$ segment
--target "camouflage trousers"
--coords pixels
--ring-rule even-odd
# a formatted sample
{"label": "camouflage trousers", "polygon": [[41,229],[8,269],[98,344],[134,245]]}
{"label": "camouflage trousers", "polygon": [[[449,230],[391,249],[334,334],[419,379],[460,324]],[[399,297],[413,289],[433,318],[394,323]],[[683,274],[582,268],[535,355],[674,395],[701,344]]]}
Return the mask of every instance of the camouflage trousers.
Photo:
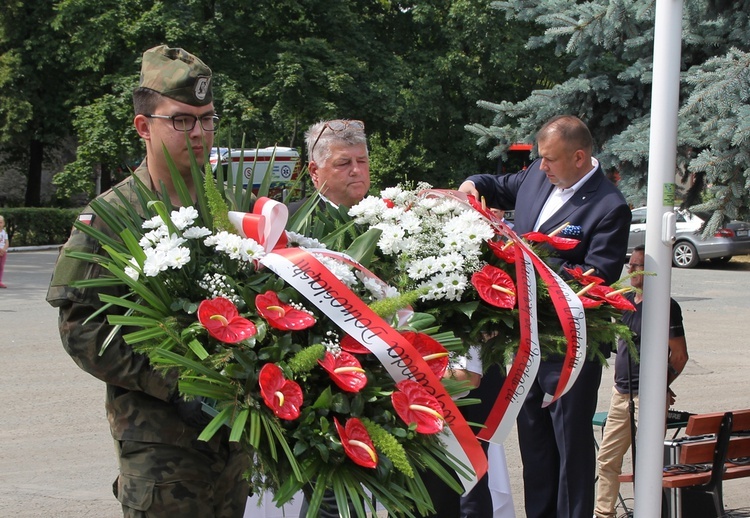
{"label": "camouflage trousers", "polygon": [[239,448],[232,448],[224,444],[219,453],[204,449],[190,449],[166,444],[146,443],[130,441],[115,441],[120,463],[120,473],[113,486],[114,493],[122,505],[124,518],[184,517],[207,518],[243,518],[249,487],[243,476],[249,464],[247,457]]}

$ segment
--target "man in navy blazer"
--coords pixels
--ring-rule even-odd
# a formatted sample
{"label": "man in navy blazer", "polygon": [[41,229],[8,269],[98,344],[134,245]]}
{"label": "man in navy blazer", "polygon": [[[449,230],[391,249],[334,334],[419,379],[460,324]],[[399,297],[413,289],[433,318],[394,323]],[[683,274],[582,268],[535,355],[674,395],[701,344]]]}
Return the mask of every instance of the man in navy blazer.
{"label": "man in navy blazer", "polygon": [[[548,234],[565,223],[570,224],[561,235],[580,240],[579,244],[571,250],[555,251],[550,263],[558,266],[558,274],[568,279],[563,267],[580,267],[585,271],[591,269],[609,284],[619,279],[625,261],[631,213],[623,195],[605,176],[598,162],[593,156],[593,140],[587,127],[578,117],[563,115],[551,119],[536,133],[539,158],[524,171],[506,175],[473,175],[460,185],[459,190],[484,198],[488,206],[503,209],[515,209],[514,231],[519,235],[535,230]],[[596,462],[592,420],[596,409],[602,366],[597,359],[588,359],[571,390],[547,408],[541,408],[544,393],[554,393],[561,372],[563,357],[550,356],[543,359],[536,379],[518,416],[517,425],[524,477],[525,508],[528,518],[589,518],[593,515]]]}

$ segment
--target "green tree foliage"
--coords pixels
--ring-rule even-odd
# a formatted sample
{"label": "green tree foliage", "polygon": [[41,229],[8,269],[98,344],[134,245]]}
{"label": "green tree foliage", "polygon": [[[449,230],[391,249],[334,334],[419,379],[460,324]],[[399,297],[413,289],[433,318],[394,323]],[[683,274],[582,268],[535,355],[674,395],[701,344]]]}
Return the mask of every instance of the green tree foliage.
{"label": "green tree foliage", "polygon": [[[249,146],[285,145],[303,149],[304,129],[320,119],[337,117],[364,119],[374,152],[372,170],[384,185],[406,178],[425,180],[440,186],[454,185],[470,173],[495,169],[463,127],[484,113],[475,103],[479,99],[499,96],[508,101],[520,100],[540,81],[561,78],[561,61],[547,49],[525,50],[522,45],[535,26],[526,22],[500,20],[485,0],[415,0],[408,2],[385,0],[259,0],[251,3],[241,0],[55,0],[12,1],[10,10],[0,13],[4,25],[14,30],[3,32],[0,84],[17,89],[14,99],[3,99],[2,119],[26,128],[32,112],[55,107],[61,130],[50,137],[73,133],[78,139],[77,159],[55,178],[61,195],[94,194],[95,180],[100,176],[102,190],[142,159],[144,148],[132,129],[131,89],[137,85],[141,52],[157,44],[183,47],[200,56],[214,70],[216,106],[223,119],[217,141],[239,147],[243,135]],[[39,39],[49,32],[47,48],[37,57],[25,42],[29,37]],[[54,88],[37,87],[38,97],[27,98],[34,88],[15,88],[13,81],[33,81],[47,86],[54,76]],[[19,147],[4,131],[4,146]]]}
{"label": "green tree foliage", "polygon": [[66,42],[50,24],[55,15],[53,3],[39,0],[29,2],[21,0],[7,0],[0,11],[0,127],[0,150],[8,161],[13,163],[26,172],[28,184],[25,200],[25,206],[36,206],[40,204],[40,194],[42,165],[45,153],[59,144],[61,139],[72,131],[70,110],[76,98],[75,78],[69,63]]}
{"label": "green tree foliage", "polygon": [[[482,102],[481,106],[495,113],[492,125],[473,124],[466,128],[479,137],[480,147],[491,143],[502,148],[517,140],[530,142],[539,126],[551,116],[562,113],[576,114],[588,123],[600,148],[598,155],[604,166],[620,173],[620,186],[630,201],[637,205],[644,201],[647,179],[655,5],[653,0],[595,0],[590,2],[509,0],[491,4],[510,20],[534,21],[544,28],[544,34],[528,38],[528,46],[553,45],[559,54],[569,56],[568,79],[548,88],[534,90],[528,97],[518,102]],[[678,145],[678,175],[692,180],[692,187],[685,195],[684,205],[693,206],[702,201],[696,208],[716,210],[709,226],[715,229],[724,219],[750,217],[750,159],[746,142],[750,131],[750,75],[748,71],[750,44],[750,1],[685,0],[683,20],[682,74]]]}

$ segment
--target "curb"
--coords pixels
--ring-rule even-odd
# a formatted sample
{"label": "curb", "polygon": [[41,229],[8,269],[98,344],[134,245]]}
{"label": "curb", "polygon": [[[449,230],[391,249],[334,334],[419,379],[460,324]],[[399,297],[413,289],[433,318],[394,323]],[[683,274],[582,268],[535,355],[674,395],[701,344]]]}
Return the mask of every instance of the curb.
{"label": "curb", "polygon": [[57,244],[52,245],[27,246],[19,247],[9,247],[8,252],[19,252],[34,251],[51,250],[58,249],[63,245]]}

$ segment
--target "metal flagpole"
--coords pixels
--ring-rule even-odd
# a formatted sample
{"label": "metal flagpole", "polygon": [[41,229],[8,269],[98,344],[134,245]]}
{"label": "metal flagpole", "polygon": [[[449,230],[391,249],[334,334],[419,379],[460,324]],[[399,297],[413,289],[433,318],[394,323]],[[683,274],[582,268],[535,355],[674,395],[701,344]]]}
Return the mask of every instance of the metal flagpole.
{"label": "metal flagpole", "polygon": [[643,316],[641,340],[641,362],[639,396],[639,420],[637,440],[638,456],[635,474],[635,498],[634,517],[639,518],[652,518],[661,514],[663,454],[666,412],[668,338],[671,280],[671,254],[675,228],[673,208],[674,204],[679,94],[680,56],[683,0],[656,0],[653,75],[648,181],[645,271],[656,272],[657,276],[647,276],[644,280],[644,291],[648,292],[643,301]]}

